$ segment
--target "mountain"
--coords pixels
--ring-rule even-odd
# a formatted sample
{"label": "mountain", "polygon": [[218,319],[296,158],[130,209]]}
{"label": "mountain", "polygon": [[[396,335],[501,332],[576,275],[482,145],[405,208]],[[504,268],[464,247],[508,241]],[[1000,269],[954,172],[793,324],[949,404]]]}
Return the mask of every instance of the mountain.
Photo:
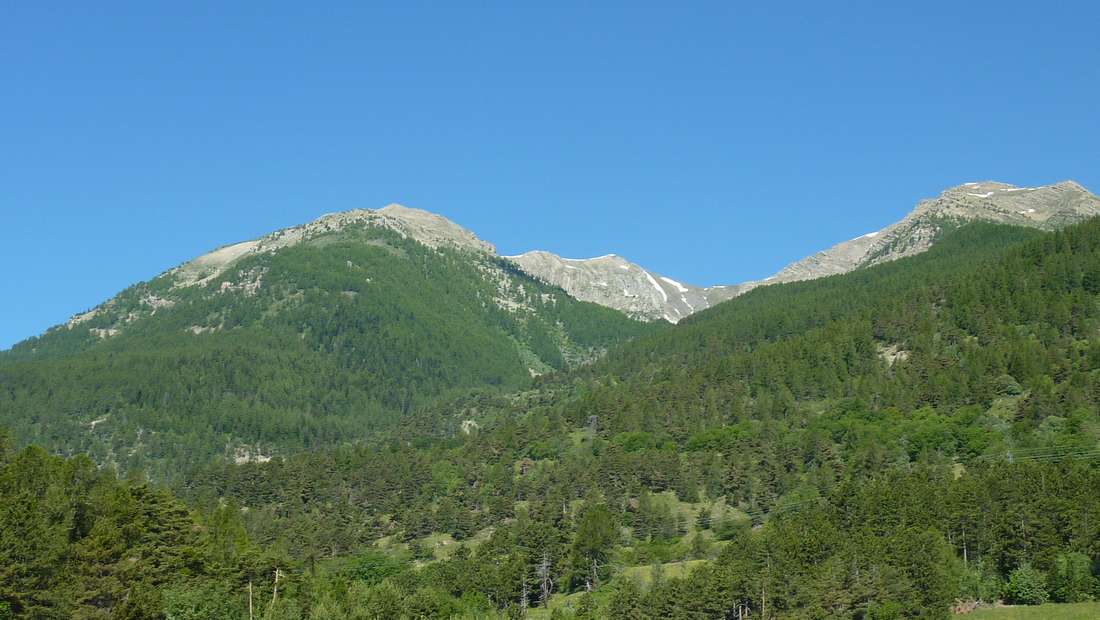
{"label": "mountain", "polygon": [[683,284],[612,255],[589,259],[565,259],[550,253],[538,251],[507,257],[529,274],[560,287],[575,297],[617,309],[644,320],[665,320],[674,323],[694,313],[763,285],[806,280],[834,275],[920,253],[927,250],[946,230],[970,221],[982,221],[1053,230],[1100,214],[1100,199],[1076,183],[1067,181],[1040,187],[1021,187],[989,181],[965,184],[945,190],[939,197],[921,202],[902,220],[885,228],[842,243],[792,263],[769,278],[732,285],[701,287]]}
{"label": "mountain", "polygon": [[648,270],[613,254],[587,259],[568,259],[543,251],[532,251],[519,255],[506,257],[528,273],[563,289],[576,298],[616,309],[643,320],[664,320],[675,323],[701,309],[733,296],[728,287],[703,288],[683,283]]}
{"label": "mountain", "polygon": [[[1050,587],[1059,602],[1091,597],[1095,584],[1089,569],[1099,557],[1100,459],[1100,341],[1100,219],[1051,232],[979,221],[946,228],[928,251],[840,275],[759,288],[681,322],[614,347],[601,360],[549,378],[521,394],[458,398],[414,413],[381,445],[312,451],[265,463],[218,463],[186,480],[186,498],[248,508],[240,511],[257,540],[276,540],[302,559],[385,548],[392,558],[419,560],[389,582],[413,611],[413,597],[442,590],[457,605],[478,605],[471,592],[493,597],[472,617],[489,617],[515,607],[565,609],[581,617],[718,618],[743,615],[793,619],[817,616],[947,618],[955,601],[994,600],[1024,571],[1036,571],[1036,582],[1064,583],[1067,561],[1083,567],[1078,591]],[[638,577],[654,577],[639,592]]]}
{"label": "mountain", "polygon": [[1003,183],[988,181],[969,183],[947,189],[938,198],[921,201],[912,212],[900,221],[885,228],[842,243],[791,264],[764,281],[745,283],[746,290],[764,283],[792,282],[837,274],[914,255],[927,250],[946,229],[970,221],[983,221],[1050,230],[1055,230],[1100,214],[1100,199],[1075,182],[1067,181],[1040,187],[1018,187]]}
{"label": "mountain", "polygon": [[[83,452],[133,473],[123,483],[81,455],[61,460],[34,446],[15,451],[0,430],[0,616],[19,618],[242,618],[255,607],[262,618],[730,618],[948,618],[959,601],[1094,601],[1100,552],[1100,339],[1100,218],[1056,230],[936,217],[942,226],[928,250],[836,275],[758,288],[669,326],[632,322],[616,311],[575,300],[482,248],[384,220],[370,211],[304,234],[279,233],[233,251],[207,255],[124,292],[75,325],[59,327],[0,357],[0,419],[19,435],[61,452]],[[550,360],[557,349],[565,371],[530,380],[531,360]],[[180,497],[141,481],[147,471]],[[570,351],[590,352],[592,363],[570,363]]]}
{"label": "mountain", "polygon": [[239,259],[252,255],[271,253],[283,248],[314,240],[318,237],[352,228],[376,228],[392,230],[402,237],[412,239],[431,248],[447,247],[492,255],[496,251],[492,245],[480,240],[471,232],[439,215],[397,204],[391,204],[379,210],[359,209],[325,215],[310,223],[277,231],[256,240],[247,241],[223,247],[193,260],[170,272],[176,277],[176,286],[204,284],[221,273]]}
{"label": "mountain", "polygon": [[468,231],[439,216],[395,205],[378,210],[358,210],[327,215],[315,221],[215,250],[125,290],[109,300],[0,355],[0,420],[24,440],[67,453],[84,450],[103,463],[151,469],[161,476],[173,474],[173,464],[223,456],[248,460],[305,448],[360,440],[446,394],[472,389],[517,390],[529,385],[535,376],[588,362],[616,343],[657,328],[595,304],[582,302],[521,272]]}

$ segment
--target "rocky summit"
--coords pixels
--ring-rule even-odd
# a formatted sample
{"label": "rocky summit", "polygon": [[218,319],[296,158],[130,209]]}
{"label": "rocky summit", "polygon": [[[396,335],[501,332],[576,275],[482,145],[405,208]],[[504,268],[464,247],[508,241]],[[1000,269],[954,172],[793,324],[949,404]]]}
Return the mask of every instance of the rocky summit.
{"label": "rocky summit", "polygon": [[619,256],[612,254],[586,259],[568,259],[543,251],[532,251],[520,255],[506,257],[528,273],[562,288],[577,299],[615,308],[631,316],[648,320],[662,319],[675,323],[699,310],[732,296],[724,293],[728,287],[704,288],[683,283],[677,280],[650,271]]}
{"label": "rocky summit", "polygon": [[1019,187],[999,182],[987,181],[967,183],[948,189],[936,198],[921,201],[912,212],[900,221],[885,228],[839,244],[789,265],[767,280],[749,283],[753,286],[766,283],[798,281],[842,273],[920,253],[928,249],[946,228],[970,221],[985,221],[1050,230],[1057,229],[1100,214],[1100,199],[1075,182],[1067,181],[1040,187]]}

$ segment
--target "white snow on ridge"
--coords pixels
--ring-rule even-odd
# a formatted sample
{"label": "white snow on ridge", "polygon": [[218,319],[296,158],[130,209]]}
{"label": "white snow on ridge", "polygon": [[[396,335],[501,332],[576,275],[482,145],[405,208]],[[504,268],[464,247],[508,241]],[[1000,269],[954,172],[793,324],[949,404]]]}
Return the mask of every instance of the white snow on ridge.
{"label": "white snow on ridge", "polygon": [[672,279],[667,277],[661,276],[660,279],[670,284],[676,288],[680,293],[685,293],[689,290],[680,283]]}
{"label": "white snow on ridge", "polygon": [[605,255],[588,258],[575,259],[573,258],[566,258],[562,257],[561,260],[565,261],[574,262],[585,262],[613,258],[617,256],[614,254],[607,254]]}
{"label": "white snow on ridge", "polygon": [[976,197],[981,198],[987,198],[993,195],[992,191],[980,194],[974,193],[967,193],[967,195]]}
{"label": "white snow on ridge", "polygon": [[619,268],[623,270],[628,270],[631,268],[627,265],[618,265]]}
{"label": "white snow on ridge", "polygon": [[881,231],[877,231],[869,233],[868,233],[862,236],[864,238],[872,238],[876,237],[879,233]]}
{"label": "white snow on ridge", "polygon": [[668,302],[668,296],[664,289],[660,285],[653,277],[649,272],[643,270],[643,273],[652,285],[661,295],[664,302]]}

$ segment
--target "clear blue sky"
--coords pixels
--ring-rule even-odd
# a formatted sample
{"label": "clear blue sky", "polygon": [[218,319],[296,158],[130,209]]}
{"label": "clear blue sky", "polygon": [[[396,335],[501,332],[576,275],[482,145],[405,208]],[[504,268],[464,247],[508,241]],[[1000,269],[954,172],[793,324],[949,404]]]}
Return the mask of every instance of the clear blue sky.
{"label": "clear blue sky", "polygon": [[540,247],[574,258],[616,252],[657,271],[696,284],[729,283],[767,275],[794,258],[895,221],[919,199],[961,182],[988,179],[1031,185],[1071,178],[1100,191],[1100,11],[1095,3],[922,2],[891,9],[884,2],[686,3],[681,7],[594,3],[480,3],[482,8],[442,8],[414,3],[196,3],[8,3],[0,21],[0,257],[4,265],[0,347],[6,347],[206,250],[339,210],[397,202],[445,214],[510,254]]}

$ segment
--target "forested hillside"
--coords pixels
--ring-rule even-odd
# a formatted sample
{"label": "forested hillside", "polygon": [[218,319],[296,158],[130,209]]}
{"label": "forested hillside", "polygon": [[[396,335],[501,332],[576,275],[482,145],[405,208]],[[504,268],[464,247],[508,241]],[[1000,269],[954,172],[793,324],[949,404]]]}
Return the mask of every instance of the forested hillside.
{"label": "forested hillside", "polygon": [[[248,528],[263,543],[288,545],[301,557],[340,557],[374,539],[419,559],[449,555],[448,541],[500,541],[494,566],[509,566],[532,583],[496,574],[461,591],[495,588],[502,579],[514,589],[485,595],[498,607],[541,602],[540,573],[558,594],[594,588],[601,615],[620,589],[642,601],[637,609],[695,609],[687,602],[714,593],[701,618],[731,613],[729,570],[738,573],[744,609],[759,614],[765,587],[775,617],[815,617],[813,610],[841,617],[940,617],[957,598],[1000,599],[1017,569],[1040,571],[1052,580],[1065,563],[1088,566],[1097,556],[1094,514],[1100,497],[1090,459],[1098,454],[1100,379],[1100,306],[1100,221],[1049,234],[989,224],[968,225],[949,233],[925,255],[828,279],[759,289],[671,329],[616,348],[600,363],[541,382],[539,389],[511,396],[469,395],[412,416],[404,430],[424,439],[301,456],[265,464],[218,466],[195,475],[183,492],[201,505],[225,496],[248,506]],[[631,594],[632,575],[654,564],[700,568],[691,578]],[[915,566],[914,548],[940,549],[929,566]],[[1093,596],[1094,580],[1085,569],[1083,591],[1060,600]],[[760,573],[771,561],[782,567],[768,577]],[[767,528],[752,534],[737,528],[762,523]]]}
{"label": "forested hillside", "polygon": [[[247,587],[266,587],[254,617],[267,618],[732,618],[945,618],[956,603],[1085,601],[1100,597],[1100,468],[1100,220],[1050,233],[981,223],[949,229],[930,251],[915,257],[820,280],[761,288],[683,322],[613,347],[600,361],[525,382],[439,393],[432,404],[401,411],[401,425],[381,427],[364,442],[301,452],[263,462],[211,461],[173,477],[173,490],[190,508],[196,539],[161,543],[168,549],[205,549],[202,538],[229,527],[235,541],[220,564],[112,581],[115,591],[162,593],[148,604],[179,618],[247,617]],[[2,514],[8,520],[71,514],[48,503],[60,492],[26,491],[19,483],[0,488],[29,507]],[[0,577],[0,599],[25,618],[26,586],[12,574]],[[71,538],[36,571],[59,576],[84,560],[63,550],[83,537]],[[124,611],[116,594],[88,606],[87,617],[159,617]],[[4,458],[6,472],[46,455],[30,449]],[[61,605],[73,600],[60,577],[43,583]],[[96,476],[132,495],[150,488],[137,482],[118,483]],[[91,355],[125,334],[76,356],[48,356],[51,364]],[[35,368],[30,362],[11,362],[3,371]],[[109,499],[93,494],[90,507]]]}
{"label": "forested hillside", "polygon": [[0,422],[10,426],[19,440],[69,454],[85,452],[101,463],[147,471],[161,481],[179,470],[178,464],[202,462],[211,458],[263,459],[299,450],[360,440],[451,391],[477,387],[509,391],[529,385],[532,375],[577,365],[596,357],[610,345],[661,327],[634,321],[613,310],[578,301],[517,271],[511,264],[488,254],[447,247],[431,248],[386,228],[344,228],[274,252],[248,256],[199,284],[182,285],[179,269],[130,288],[84,317],[29,340],[0,355]]}
{"label": "forested hillside", "polygon": [[218,508],[199,520],[167,492],[136,481],[122,482],[84,456],[63,460],[34,447],[14,452],[5,434],[0,433],[0,618],[70,619],[122,618],[191,618],[187,611],[201,605],[208,618],[242,617],[248,583],[253,580],[256,601],[272,594],[273,583],[266,577],[286,560],[250,545],[234,507]]}

